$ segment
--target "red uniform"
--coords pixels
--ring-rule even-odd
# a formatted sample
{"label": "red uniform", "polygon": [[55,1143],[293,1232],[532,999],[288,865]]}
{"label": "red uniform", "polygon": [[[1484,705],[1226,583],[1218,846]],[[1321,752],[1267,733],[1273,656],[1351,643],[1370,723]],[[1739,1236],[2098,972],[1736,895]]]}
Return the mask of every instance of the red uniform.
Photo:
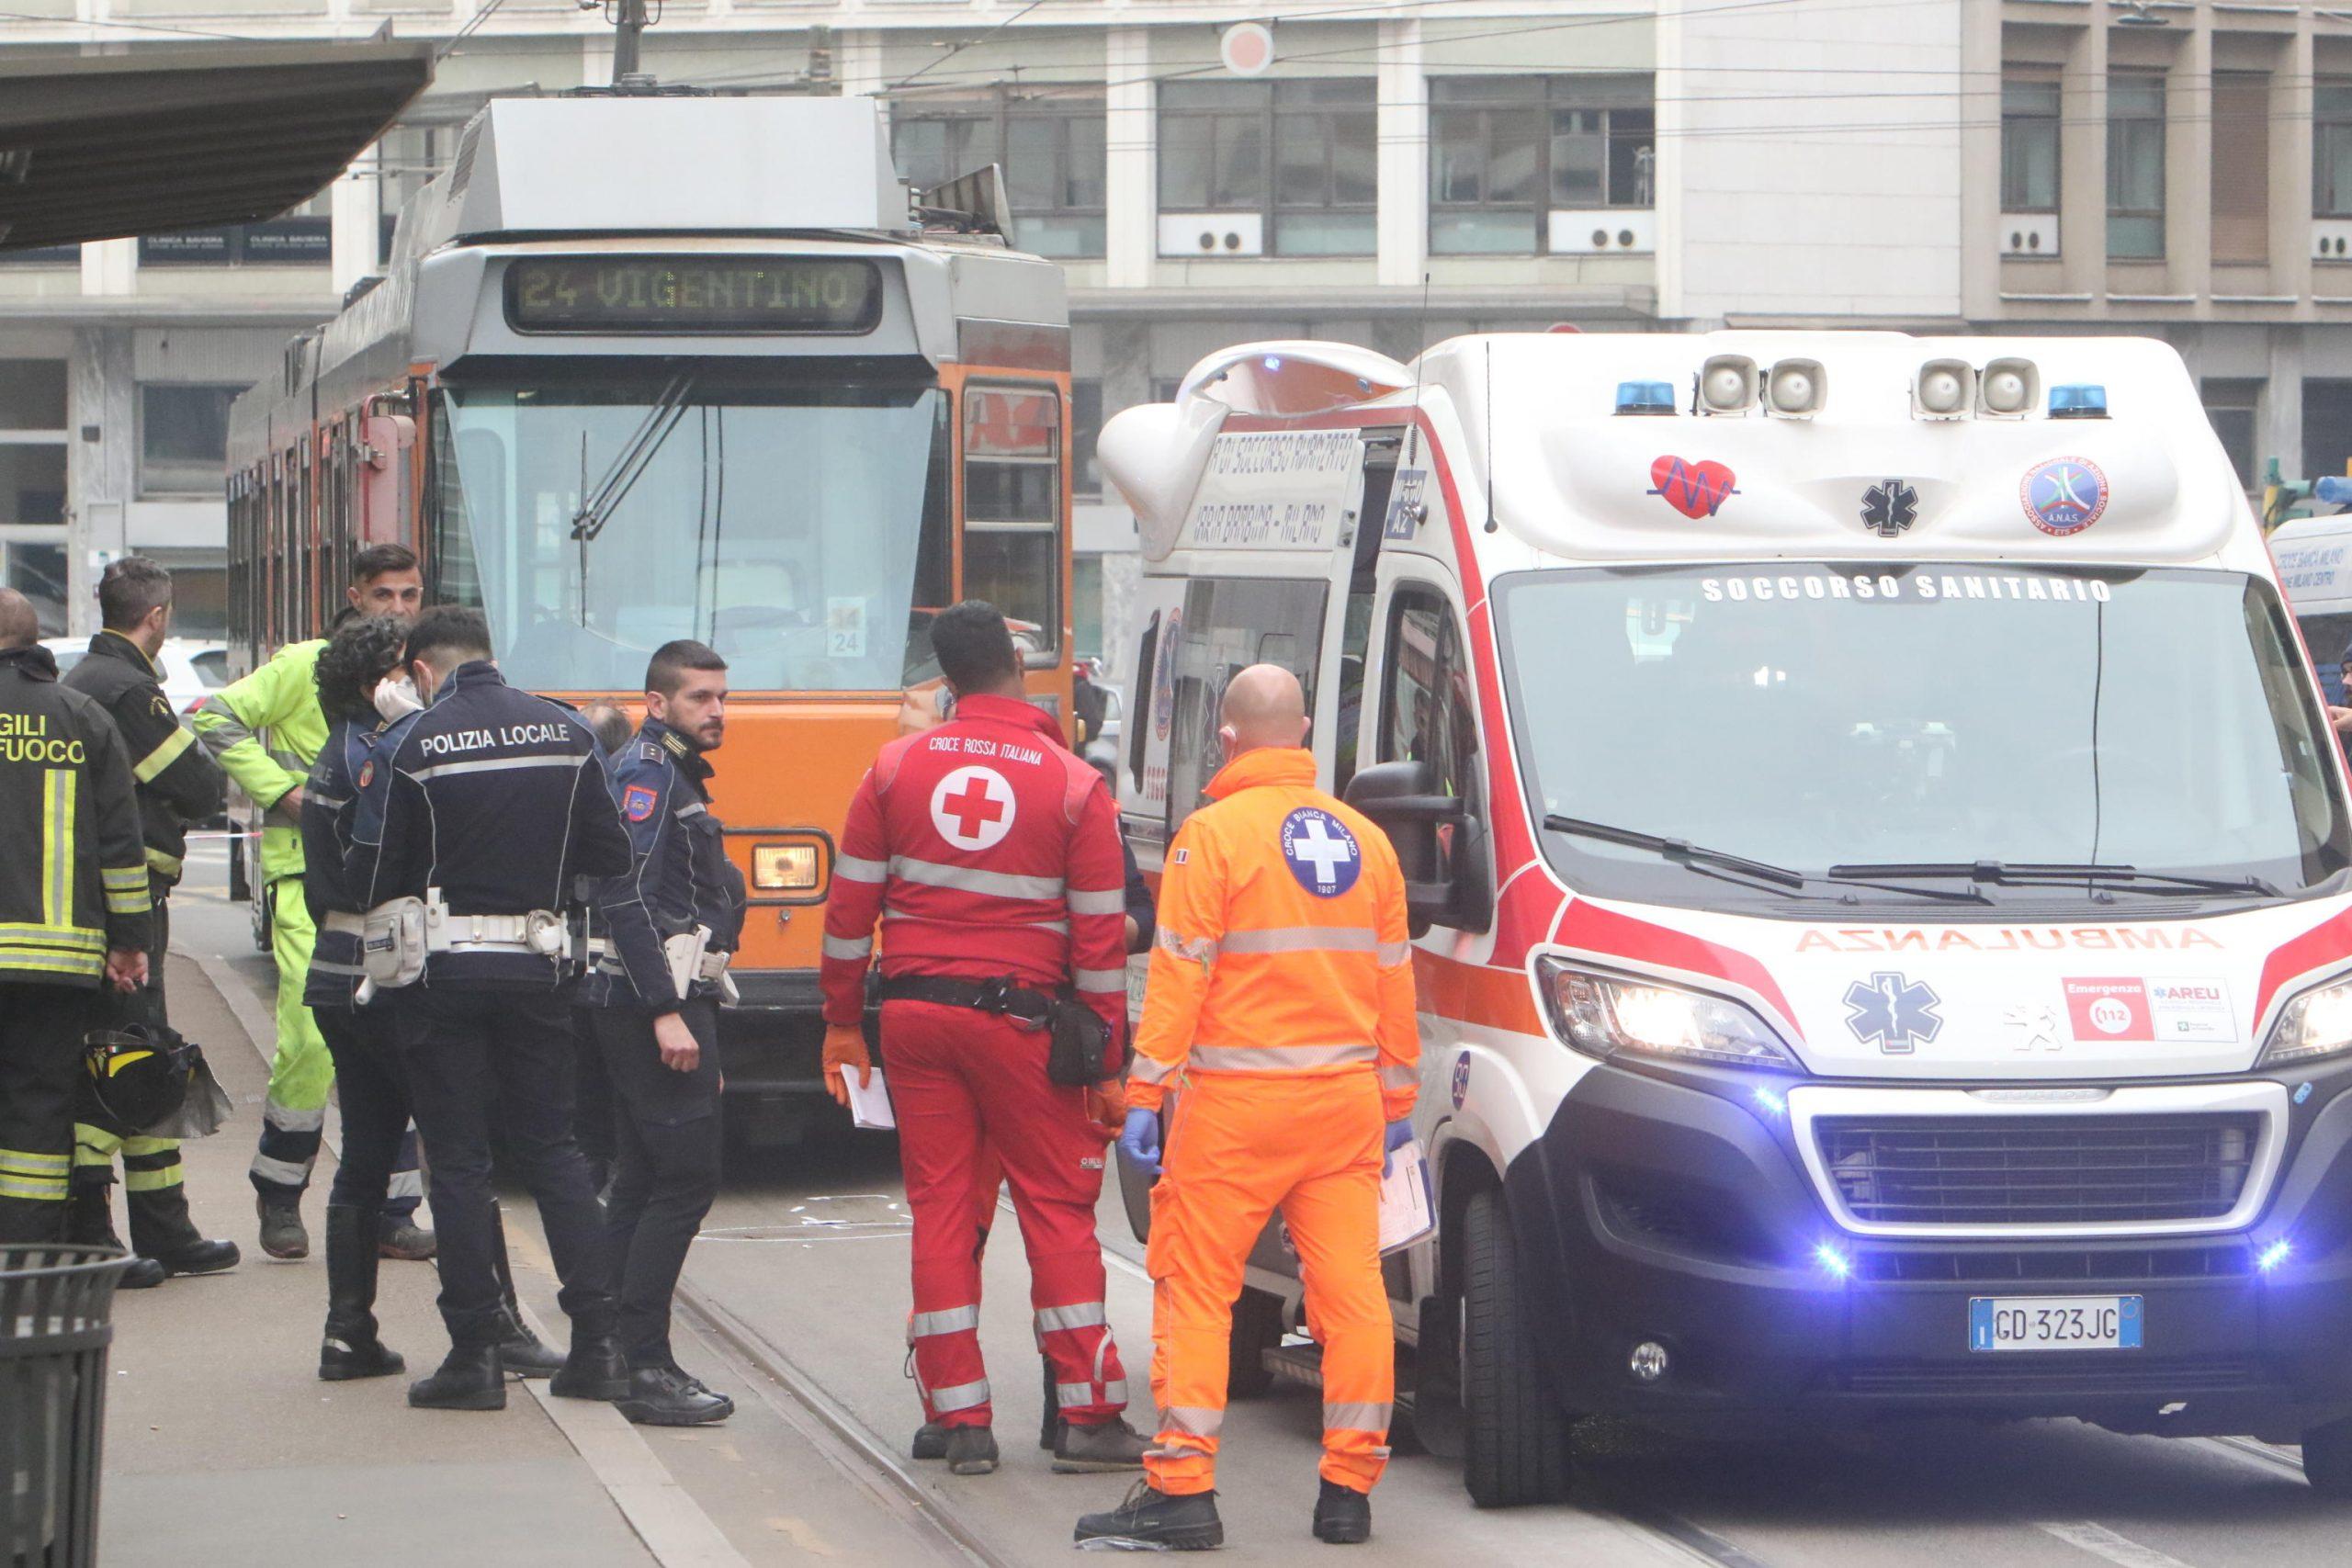
{"label": "red uniform", "polygon": [[[1036,992],[1069,987],[1111,1026],[1114,1040],[1101,1076],[1116,1076],[1125,1010],[1124,866],[1114,807],[1098,773],[1067,750],[1051,718],[1021,700],[976,695],[959,701],[953,722],[887,745],[854,795],[839,847],[826,922],[821,977],[828,1024],[857,1025],[878,916],[885,982],[922,976],[977,982],[1002,978]],[[886,998],[882,1009],[883,1060],[899,1128],[913,1229],[913,1337],[916,1371],[927,1417],[950,1427],[991,1425],[989,1393],[977,1333],[981,1282],[972,1225],[987,1148],[1001,1155],[1028,1253],[1038,1341],[1055,1369],[1060,1416],[1082,1427],[1114,1418],[1125,1404],[1125,1374],[1106,1323],[1103,1266],[1093,1225],[1106,1153],[1078,1088],[1054,1085],[1046,1075],[1048,1036],[1001,1015],[927,1001]]]}

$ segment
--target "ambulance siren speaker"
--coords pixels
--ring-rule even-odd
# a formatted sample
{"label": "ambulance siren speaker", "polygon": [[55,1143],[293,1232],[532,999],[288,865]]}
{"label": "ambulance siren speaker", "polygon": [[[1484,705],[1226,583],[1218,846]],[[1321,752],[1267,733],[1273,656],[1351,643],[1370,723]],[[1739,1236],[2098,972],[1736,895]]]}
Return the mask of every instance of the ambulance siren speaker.
{"label": "ambulance siren speaker", "polygon": [[1922,364],[1914,387],[1914,416],[1924,420],[1955,420],[1969,417],[1976,398],[1976,371],[1967,362],[1957,359],[1934,359]]}
{"label": "ambulance siren speaker", "polygon": [[1765,382],[1764,401],[1768,413],[1785,418],[1810,419],[1826,404],[1826,377],[1825,366],[1814,359],[1793,358],[1780,360],[1772,366]]}
{"label": "ambulance siren speaker", "polygon": [[1759,368],[1750,357],[1735,355],[1716,355],[1705,360],[1700,375],[1699,403],[1701,412],[1711,415],[1737,415],[1748,413],[1758,406],[1759,391]]}
{"label": "ambulance siren speaker", "polygon": [[2023,418],[2040,404],[2040,374],[2034,361],[2018,357],[1996,358],[1985,364],[1978,378],[1977,411],[1980,417],[2012,419]]}

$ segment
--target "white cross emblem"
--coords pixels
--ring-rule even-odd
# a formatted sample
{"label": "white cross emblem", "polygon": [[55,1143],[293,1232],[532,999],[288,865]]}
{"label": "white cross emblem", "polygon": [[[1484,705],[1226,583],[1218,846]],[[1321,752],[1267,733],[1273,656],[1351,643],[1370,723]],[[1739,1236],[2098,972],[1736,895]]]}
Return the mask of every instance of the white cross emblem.
{"label": "white cross emblem", "polygon": [[1307,818],[1298,838],[1293,841],[1290,852],[1294,858],[1313,864],[1317,883],[1325,887],[1336,883],[1338,866],[1353,859],[1356,852],[1352,842],[1330,837],[1320,816]]}

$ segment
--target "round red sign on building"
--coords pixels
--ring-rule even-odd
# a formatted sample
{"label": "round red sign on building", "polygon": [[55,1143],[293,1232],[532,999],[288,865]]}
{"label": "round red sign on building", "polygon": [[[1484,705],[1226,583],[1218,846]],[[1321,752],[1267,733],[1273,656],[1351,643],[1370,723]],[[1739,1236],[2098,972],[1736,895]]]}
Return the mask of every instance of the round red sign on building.
{"label": "round red sign on building", "polygon": [[1270,68],[1275,58],[1272,30],[1261,22],[1243,22],[1235,24],[1225,30],[1220,39],[1220,59],[1225,68],[1236,74],[1247,76],[1261,74]]}

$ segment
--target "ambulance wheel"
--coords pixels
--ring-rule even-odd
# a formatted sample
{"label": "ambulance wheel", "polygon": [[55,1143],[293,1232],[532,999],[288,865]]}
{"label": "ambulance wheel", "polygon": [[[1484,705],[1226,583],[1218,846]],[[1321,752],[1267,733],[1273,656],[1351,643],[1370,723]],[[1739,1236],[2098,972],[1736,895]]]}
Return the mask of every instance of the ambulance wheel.
{"label": "ambulance wheel", "polygon": [[1476,1506],[1492,1507],[1561,1501],[1572,1483],[1567,1419],[1550,1395],[1526,1321],[1511,1228],[1502,1191],[1493,1189],[1472,1196],[1464,1212],[1462,1387],[1464,1484]]}
{"label": "ambulance wheel", "polygon": [[2307,1432],[2302,1438],[2302,1463],[2307,1481],[2315,1492],[2332,1498],[2352,1497],[2352,1417],[2343,1418]]}
{"label": "ambulance wheel", "polygon": [[1283,1301],[1278,1295],[1245,1286],[1235,1303],[1229,1343],[1228,1399],[1259,1397],[1269,1392],[1275,1380],[1274,1372],[1265,1365],[1265,1353],[1280,1347],[1283,1337]]}

